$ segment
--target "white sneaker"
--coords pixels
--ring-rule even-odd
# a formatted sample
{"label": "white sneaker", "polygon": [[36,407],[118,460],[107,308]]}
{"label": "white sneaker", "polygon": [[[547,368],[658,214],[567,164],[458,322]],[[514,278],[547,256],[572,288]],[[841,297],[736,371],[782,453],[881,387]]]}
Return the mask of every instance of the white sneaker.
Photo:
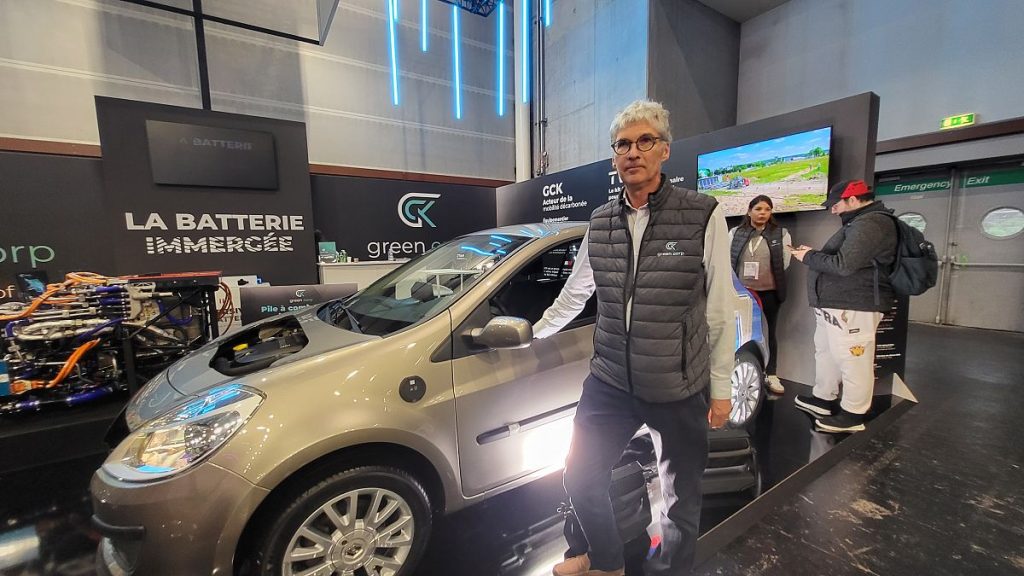
{"label": "white sneaker", "polygon": [[781,395],[785,394],[785,389],[779,378],[775,375],[770,375],[766,377],[768,389],[772,394]]}

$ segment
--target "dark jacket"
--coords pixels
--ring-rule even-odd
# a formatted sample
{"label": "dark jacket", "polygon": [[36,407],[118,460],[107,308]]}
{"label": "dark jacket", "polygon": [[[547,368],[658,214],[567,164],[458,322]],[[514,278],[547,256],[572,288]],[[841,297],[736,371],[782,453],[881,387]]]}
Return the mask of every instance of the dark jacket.
{"label": "dark jacket", "polygon": [[[594,339],[596,351],[590,366],[593,375],[604,382],[630,393],[647,402],[670,402],[684,399],[707,388],[710,383],[710,348],[706,309],[705,269],[703,265],[705,230],[717,202],[712,197],[676,187],[664,180],[661,190],[649,197],[650,218],[641,243],[636,278],[633,274],[633,253],[624,200],[620,199],[605,204],[592,214],[589,231],[589,259],[593,268],[598,300],[598,316]],[[625,309],[632,295],[631,322],[627,331]]]}
{"label": "dark jacket", "polygon": [[811,307],[884,312],[892,308],[895,295],[888,281],[888,272],[894,262],[897,243],[897,231],[893,220],[883,213],[890,212],[881,201],[876,201],[858,210],[841,214],[843,225],[828,241],[821,250],[811,250],[804,256],[804,263],[809,267],[808,282],[808,292],[809,302]]}
{"label": "dark jacket", "polygon": [[[771,265],[777,299],[780,303],[785,301],[787,293],[784,260],[783,227],[775,225],[766,227],[762,234],[768,244],[771,260]],[[756,232],[755,228],[749,225],[741,225],[734,230],[731,248],[731,261],[733,270],[742,278],[742,271],[740,267],[742,252]]]}

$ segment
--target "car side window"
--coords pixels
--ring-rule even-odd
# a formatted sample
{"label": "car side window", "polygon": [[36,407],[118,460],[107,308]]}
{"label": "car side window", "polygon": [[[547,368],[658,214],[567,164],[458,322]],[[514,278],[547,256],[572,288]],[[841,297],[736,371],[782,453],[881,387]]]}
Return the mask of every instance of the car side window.
{"label": "car side window", "polygon": [[[490,303],[492,316],[504,315],[524,318],[533,323],[537,322],[542,316],[545,310],[554,302],[572,271],[582,240],[578,239],[552,248],[520,269],[500,291],[491,298]],[[596,315],[596,296],[592,296],[584,309],[569,326],[573,327],[593,323]]]}

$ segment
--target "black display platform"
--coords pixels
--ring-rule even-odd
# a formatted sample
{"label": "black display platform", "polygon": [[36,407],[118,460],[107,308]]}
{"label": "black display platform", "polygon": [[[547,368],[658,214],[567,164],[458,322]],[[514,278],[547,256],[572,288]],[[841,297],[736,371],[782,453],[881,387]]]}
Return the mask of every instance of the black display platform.
{"label": "black display platform", "polygon": [[[852,435],[832,435],[814,431],[812,418],[792,405],[796,394],[809,394],[811,388],[786,381],[787,395],[765,402],[753,435],[761,481],[761,497],[755,499],[750,491],[704,497],[698,547],[698,563],[709,557],[763,516],[879,433],[914,405],[914,401],[893,393],[893,382],[886,380],[878,383],[866,431]],[[561,560],[566,547],[562,534],[562,523],[555,511],[564,494],[559,473],[436,522],[433,540],[418,574],[529,576],[547,575],[554,564]],[[657,519],[660,513],[659,487],[656,478],[650,485],[654,522],[648,531],[657,543]],[[641,576],[642,559],[635,550],[633,557],[627,559],[627,576]],[[906,389],[896,384],[897,392],[912,397]]]}
{"label": "black display platform", "polygon": [[[753,434],[760,488],[705,497],[698,546],[698,560],[709,557],[770,511],[880,432],[915,404],[910,393],[898,385],[895,395],[891,383],[879,382],[867,431],[852,435],[828,435],[813,431],[811,417],[793,406],[793,397],[810,389],[787,381],[787,395],[765,403]],[[560,473],[552,475],[435,522],[432,542],[418,574],[528,576],[549,574],[552,565],[561,559],[565,546],[560,515],[555,512],[564,497]],[[94,575],[91,565],[98,536],[88,524],[91,508],[87,490],[89,477],[104,458],[100,452],[79,459],[15,472],[0,472],[2,523],[0,543],[25,545],[25,555],[0,558],[0,574],[74,576]],[[77,414],[78,426],[101,428],[118,413],[118,403],[88,407],[89,416]],[[639,576],[646,549],[633,546],[626,570],[628,575]],[[650,484],[655,519],[660,512],[657,479]],[[657,542],[656,524],[649,529]],[[6,442],[14,436],[8,432],[2,439]],[[67,443],[74,439],[62,438],[58,443]]]}
{"label": "black display platform", "polygon": [[[89,404],[72,407],[53,407],[37,412],[0,416],[0,479],[10,473],[78,459],[94,455],[105,455],[109,449],[104,440],[108,428],[124,407],[127,400],[127,393],[117,393]],[[0,510],[7,509],[0,505]]]}

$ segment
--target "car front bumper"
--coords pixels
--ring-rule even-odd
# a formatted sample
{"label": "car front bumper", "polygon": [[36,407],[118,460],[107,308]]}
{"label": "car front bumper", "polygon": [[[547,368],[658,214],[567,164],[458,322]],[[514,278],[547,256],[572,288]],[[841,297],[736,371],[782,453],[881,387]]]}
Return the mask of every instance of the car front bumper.
{"label": "car front bumper", "polygon": [[239,538],[247,522],[268,492],[227,470],[208,462],[182,474],[160,481],[142,484],[121,481],[101,469],[94,474],[91,484],[94,514],[93,525],[103,537],[97,553],[97,570],[110,576],[230,575]]}

